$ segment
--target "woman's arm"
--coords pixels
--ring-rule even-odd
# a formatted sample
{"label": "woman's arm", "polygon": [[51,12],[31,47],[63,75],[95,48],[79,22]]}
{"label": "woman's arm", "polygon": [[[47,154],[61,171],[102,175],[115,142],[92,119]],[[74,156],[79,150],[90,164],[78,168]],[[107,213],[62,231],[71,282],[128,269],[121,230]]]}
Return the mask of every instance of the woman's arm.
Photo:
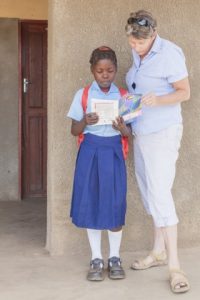
{"label": "woman's arm", "polygon": [[172,84],[172,85],[175,90],[175,91],[169,94],[160,96],[156,96],[154,93],[150,93],[142,97],[142,104],[149,106],[157,106],[174,104],[185,101],[189,100],[190,96],[190,87],[188,78],[185,78],[181,80],[173,83]]}

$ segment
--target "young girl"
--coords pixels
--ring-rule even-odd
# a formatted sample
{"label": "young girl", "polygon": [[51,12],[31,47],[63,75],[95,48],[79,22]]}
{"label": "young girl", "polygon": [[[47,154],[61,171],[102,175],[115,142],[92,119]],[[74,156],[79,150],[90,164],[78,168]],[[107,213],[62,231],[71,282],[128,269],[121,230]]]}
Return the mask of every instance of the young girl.
{"label": "young girl", "polygon": [[81,89],[76,93],[69,111],[68,115],[72,120],[71,132],[74,136],[78,136],[83,133],[84,139],[80,146],[77,158],[74,179],[71,209],[71,214],[72,221],[77,227],[86,228],[91,249],[92,257],[88,274],[87,279],[91,281],[100,281],[104,279],[104,262],[102,258],[101,247],[101,230],[108,230],[108,234],[110,249],[110,253],[108,261],[108,276],[112,279],[122,279],[126,276],[122,267],[119,253],[122,235],[122,226],[125,222],[126,204],[126,191],[127,187],[126,178],[126,169],[123,155],[121,137],[131,135],[130,128],[126,126],[122,118],[118,117],[111,125],[93,125],[97,123],[99,119],[97,114],[91,111],[91,99],[94,98],[104,100],[119,100],[121,96],[120,91],[113,82],[117,71],[117,59],[114,51],[108,47],[103,46],[93,51],[90,58],[91,70],[95,80],[92,83],[88,91],[86,113],[83,108],[82,100],[84,89]]}

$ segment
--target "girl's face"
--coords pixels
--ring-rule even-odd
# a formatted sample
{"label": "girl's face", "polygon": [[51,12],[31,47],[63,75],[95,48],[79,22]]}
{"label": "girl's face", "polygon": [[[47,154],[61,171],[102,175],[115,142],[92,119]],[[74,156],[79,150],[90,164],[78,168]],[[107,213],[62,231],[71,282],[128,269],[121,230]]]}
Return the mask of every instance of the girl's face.
{"label": "girl's face", "polygon": [[147,55],[152,46],[156,36],[156,34],[155,33],[152,37],[144,39],[138,39],[133,36],[129,36],[128,39],[130,45],[132,49],[134,49],[141,58],[142,58]]}
{"label": "girl's face", "polygon": [[109,89],[112,82],[114,81],[117,70],[116,66],[113,63],[110,59],[100,59],[96,64],[91,67],[91,71],[100,88],[105,89]]}

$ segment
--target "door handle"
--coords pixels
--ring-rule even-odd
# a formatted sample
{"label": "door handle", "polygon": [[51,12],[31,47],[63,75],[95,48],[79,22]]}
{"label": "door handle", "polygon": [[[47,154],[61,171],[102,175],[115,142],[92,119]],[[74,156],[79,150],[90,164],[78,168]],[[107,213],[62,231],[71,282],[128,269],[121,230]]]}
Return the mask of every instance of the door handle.
{"label": "door handle", "polygon": [[26,93],[27,93],[28,89],[28,85],[32,83],[26,78],[23,78],[23,92]]}

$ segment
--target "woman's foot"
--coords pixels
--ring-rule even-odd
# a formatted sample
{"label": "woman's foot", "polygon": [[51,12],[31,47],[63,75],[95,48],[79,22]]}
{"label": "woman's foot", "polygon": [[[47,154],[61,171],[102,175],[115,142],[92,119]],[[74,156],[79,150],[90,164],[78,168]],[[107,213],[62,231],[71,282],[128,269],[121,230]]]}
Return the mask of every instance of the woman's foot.
{"label": "woman's foot", "polygon": [[178,269],[171,269],[170,272],[170,284],[171,288],[174,293],[181,293],[189,291],[190,287],[190,285],[186,275],[182,270]]}
{"label": "woman's foot", "polygon": [[142,259],[135,260],[131,266],[132,269],[137,270],[143,270],[147,269],[151,267],[162,266],[167,264],[167,258],[166,251],[162,251],[164,252],[158,253],[152,252],[146,257]]}

